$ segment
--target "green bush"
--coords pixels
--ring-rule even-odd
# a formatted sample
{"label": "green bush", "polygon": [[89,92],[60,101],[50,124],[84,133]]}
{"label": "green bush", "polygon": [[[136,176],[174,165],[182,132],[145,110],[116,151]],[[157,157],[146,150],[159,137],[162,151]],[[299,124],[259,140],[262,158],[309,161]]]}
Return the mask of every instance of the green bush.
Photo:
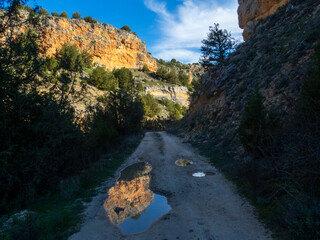
{"label": "green bush", "polygon": [[168,74],[167,73],[166,79],[168,83],[177,84],[179,83],[179,80],[178,75],[175,69],[173,67]]}
{"label": "green bush", "polygon": [[159,105],[157,101],[152,95],[148,94],[147,94],[143,96],[142,95],[141,100],[144,108],[145,116],[151,118],[152,118],[159,114],[160,113],[160,109]]}
{"label": "green bush", "polygon": [[270,109],[266,109],[263,104],[264,98],[261,94],[257,88],[253,94],[248,100],[245,106],[240,124],[238,130],[241,143],[248,153],[252,154],[257,157],[266,156],[272,148],[272,151],[280,151],[281,144],[275,140],[275,136],[280,128],[281,130],[280,118],[278,109],[271,107]]}
{"label": "green bush", "polygon": [[46,59],[46,61],[45,65],[47,70],[49,71],[53,71],[57,70],[58,66],[59,65],[57,60],[53,57]]}
{"label": "green bush", "polygon": [[166,63],[163,59],[159,59],[158,62],[160,65],[165,65]]}
{"label": "green bush", "polygon": [[187,74],[186,74],[182,71],[180,71],[178,75],[179,82],[184,86],[188,87],[189,85],[189,78]]}
{"label": "green bush", "polygon": [[144,115],[143,106],[139,97],[129,93],[127,91],[119,90],[111,93],[108,97],[106,103],[106,108],[110,115],[113,124],[119,133],[123,134],[127,134],[135,132],[141,129],[141,123]]}
{"label": "green bush", "polygon": [[100,106],[96,106],[93,110],[91,115],[89,115],[88,120],[90,127],[89,141],[92,146],[104,148],[111,146],[118,143],[121,138],[126,135],[140,130],[144,114],[143,106],[140,98],[127,92],[122,90],[112,92],[106,97],[104,102]]}
{"label": "green bush", "polygon": [[167,77],[168,72],[166,68],[161,66],[161,67],[158,68],[156,74],[157,76],[163,80],[165,80]]}
{"label": "green bush", "polygon": [[60,14],[56,12],[51,12],[51,15],[54,17],[60,17]]}
{"label": "green bush", "polygon": [[186,112],[186,107],[182,107],[180,104],[176,103],[174,103],[168,99],[164,98],[161,102],[162,105],[166,106],[167,109],[169,113],[171,121],[172,120],[180,120]]}
{"label": "green bush", "polygon": [[49,12],[45,9],[41,7],[40,8],[38,12],[39,15],[48,16],[50,16]]}
{"label": "green bush", "polygon": [[34,12],[33,8],[31,6],[27,5],[25,5],[24,8],[25,10],[29,12],[29,13]]}
{"label": "green bush", "polygon": [[126,31],[131,32],[131,30],[129,26],[126,25],[121,28],[121,29]]}
{"label": "green bush", "polygon": [[252,96],[250,97],[245,106],[241,121],[239,127],[239,134],[241,142],[244,147],[248,152],[253,153],[257,153],[259,147],[263,143],[261,142],[264,136],[266,124],[266,110],[263,104],[264,99],[260,92],[256,89]]}
{"label": "green bush", "polygon": [[98,20],[97,19],[93,19],[91,16],[87,16],[83,19],[87,22],[90,23],[94,23],[94,24],[98,22]]}
{"label": "green bush", "polygon": [[150,70],[146,64],[144,65],[143,66],[142,71],[146,73],[149,73],[150,71]]}
{"label": "green bush", "polygon": [[81,14],[77,11],[78,12],[74,12],[72,15],[72,18],[75,19],[81,19]]}
{"label": "green bush", "polygon": [[137,90],[140,92],[144,92],[144,88],[142,83],[140,81],[137,85]]}
{"label": "green bush", "polygon": [[118,81],[117,79],[112,72],[106,71],[101,67],[96,67],[90,75],[89,79],[89,83],[98,88],[104,90],[112,91],[117,89],[118,87]]}
{"label": "green bush", "polygon": [[33,11],[29,12],[29,14],[28,19],[32,19],[37,16],[36,15],[34,12],[34,11]]}
{"label": "green bush", "polygon": [[60,17],[67,18],[68,18],[68,14],[64,11],[60,14]]}
{"label": "green bush", "polygon": [[101,103],[104,103],[106,100],[105,96],[99,96],[98,98],[97,96],[97,101]]}
{"label": "green bush", "polygon": [[134,86],[134,81],[132,73],[129,69],[125,68],[121,68],[113,71],[114,76],[118,79],[119,84],[119,88],[122,89],[128,90],[132,90]]}
{"label": "green bush", "polygon": [[60,67],[66,70],[73,72],[80,72],[84,69],[83,68],[91,64],[92,58],[88,53],[81,53],[76,45],[70,45],[64,44],[59,52],[57,57],[59,62]]}

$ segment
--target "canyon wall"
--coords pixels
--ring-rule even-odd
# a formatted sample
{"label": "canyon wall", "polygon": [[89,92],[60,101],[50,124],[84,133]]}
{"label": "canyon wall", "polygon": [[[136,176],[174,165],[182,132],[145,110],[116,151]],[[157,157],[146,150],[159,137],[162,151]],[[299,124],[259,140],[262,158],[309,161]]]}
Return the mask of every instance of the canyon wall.
{"label": "canyon wall", "polygon": [[243,33],[243,37],[245,41],[251,36],[255,29],[256,24],[261,20],[277,12],[279,8],[289,3],[291,0],[238,0],[239,5],[238,12],[239,24],[240,28],[244,29]]}
{"label": "canyon wall", "polygon": [[320,2],[312,0],[305,1],[297,0],[279,9],[272,17],[264,18],[255,28],[255,33],[245,42],[239,45],[236,52],[232,53],[221,67],[208,72],[203,76],[201,89],[193,94],[189,110],[184,120],[179,123],[182,134],[186,141],[194,142],[203,145],[204,143],[227,146],[237,143],[237,134],[245,104],[257,87],[265,98],[264,104],[267,108],[278,106],[281,117],[285,118],[293,109],[297,101],[303,82],[314,64],[312,56],[314,49],[320,41]]}
{"label": "canyon wall", "polygon": [[[42,46],[46,48],[46,55],[50,57],[56,53],[61,48],[64,43],[73,44],[77,45],[81,51],[88,51],[93,57],[93,61],[103,65],[110,70],[123,67],[130,68],[136,68],[141,69],[145,64],[152,71],[157,71],[157,63],[150,53],[147,52],[146,45],[136,34],[116,28],[106,23],[88,23],[81,19],[69,19],[58,17],[41,17],[38,19],[40,28],[35,30],[44,32],[44,38],[41,42]],[[28,18],[28,13],[24,11],[21,11],[21,18],[24,19]]]}

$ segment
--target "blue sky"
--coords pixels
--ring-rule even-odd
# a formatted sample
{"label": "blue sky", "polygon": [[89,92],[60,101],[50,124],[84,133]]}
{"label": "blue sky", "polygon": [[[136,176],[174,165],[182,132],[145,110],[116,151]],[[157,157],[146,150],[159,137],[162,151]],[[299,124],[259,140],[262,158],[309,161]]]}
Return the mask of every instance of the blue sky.
{"label": "blue sky", "polygon": [[[124,25],[128,25],[132,30],[136,32],[141,39],[147,43],[147,50],[153,54],[153,56],[167,60],[174,58],[185,63],[198,62],[200,55],[201,40],[205,38],[208,31],[209,26],[215,23],[220,23],[220,27],[227,29],[233,33],[236,38],[243,32],[238,28],[237,13],[238,0],[151,0],[121,0],[123,1],[95,0],[88,1],[80,0],[36,0],[36,3],[51,12],[59,12],[66,11],[71,18],[73,12],[79,11],[82,15],[82,17],[89,16],[96,18],[101,22],[108,23],[116,27],[120,28]],[[33,6],[33,0],[28,3]]]}

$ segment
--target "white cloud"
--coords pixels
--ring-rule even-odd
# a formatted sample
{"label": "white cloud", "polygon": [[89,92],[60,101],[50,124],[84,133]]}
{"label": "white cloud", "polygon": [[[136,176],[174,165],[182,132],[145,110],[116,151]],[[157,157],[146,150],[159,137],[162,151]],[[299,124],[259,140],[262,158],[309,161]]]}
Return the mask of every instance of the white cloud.
{"label": "white cloud", "polygon": [[237,0],[226,0],[222,3],[219,3],[218,0],[182,0],[174,12],[168,10],[166,3],[155,0],[143,0],[146,7],[158,15],[160,33],[159,40],[151,47],[151,51],[155,57],[167,60],[174,58],[183,62],[198,62],[201,53],[195,49],[200,49],[202,39],[206,38],[209,27],[213,25],[213,23],[219,23],[221,28],[226,29],[236,35],[238,35],[241,31],[238,26],[238,22],[237,9],[238,5]]}

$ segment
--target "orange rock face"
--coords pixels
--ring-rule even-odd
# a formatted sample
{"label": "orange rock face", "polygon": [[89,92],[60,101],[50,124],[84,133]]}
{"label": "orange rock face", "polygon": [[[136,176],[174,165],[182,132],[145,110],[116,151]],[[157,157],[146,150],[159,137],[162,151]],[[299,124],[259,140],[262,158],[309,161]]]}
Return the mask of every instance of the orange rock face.
{"label": "orange rock face", "polygon": [[108,24],[102,23],[91,24],[79,19],[68,19],[57,17],[40,18],[40,29],[36,29],[44,32],[45,38],[41,41],[42,47],[46,48],[46,56],[52,56],[60,49],[64,43],[73,44],[77,45],[81,51],[88,51],[93,57],[94,62],[105,65],[110,70],[123,67],[130,68],[141,68],[146,64],[151,71],[157,71],[157,62],[146,49],[146,43],[142,41],[139,37],[134,34],[127,31],[118,29]]}
{"label": "orange rock face", "polygon": [[239,24],[240,28],[244,29],[243,33],[243,37],[246,41],[254,31],[254,28],[256,24],[259,20],[263,19],[275,13],[281,7],[285,5],[291,1],[289,0],[238,0],[239,5],[238,12]]}

